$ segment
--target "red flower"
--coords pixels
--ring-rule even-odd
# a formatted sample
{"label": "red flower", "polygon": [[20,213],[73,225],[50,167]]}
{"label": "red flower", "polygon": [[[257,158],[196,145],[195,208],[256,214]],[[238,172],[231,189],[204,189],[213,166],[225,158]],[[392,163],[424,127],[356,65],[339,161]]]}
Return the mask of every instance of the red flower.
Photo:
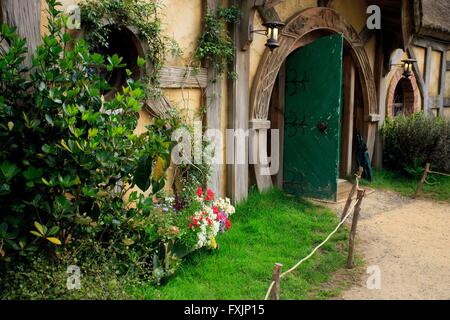
{"label": "red flower", "polygon": [[219,214],[219,208],[218,210],[217,206],[213,206],[212,209],[215,214]]}
{"label": "red flower", "polygon": [[199,223],[198,220],[193,217],[192,218],[192,224],[197,227]]}
{"label": "red flower", "polygon": [[231,227],[231,221],[227,219],[225,223],[226,230],[229,230]]}
{"label": "red flower", "polygon": [[214,199],[214,194],[212,190],[210,189],[208,189],[207,192],[205,199],[207,201],[213,201]]}
{"label": "red flower", "polygon": [[202,188],[200,187],[198,187],[196,193],[197,196],[200,197],[202,196],[203,192]]}
{"label": "red flower", "polygon": [[206,220],[208,224],[208,225],[212,225],[212,223],[210,219],[208,217]]}

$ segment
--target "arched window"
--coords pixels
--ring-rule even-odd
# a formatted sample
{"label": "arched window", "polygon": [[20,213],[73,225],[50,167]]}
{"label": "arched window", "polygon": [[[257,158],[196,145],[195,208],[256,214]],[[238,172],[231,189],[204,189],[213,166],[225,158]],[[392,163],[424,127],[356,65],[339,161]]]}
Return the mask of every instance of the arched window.
{"label": "arched window", "polygon": [[420,101],[419,91],[416,80],[414,75],[410,78],[403,78],[403,70],[399,68],[394,75],[392,80],[390,86],[387,97],[387,115],[391,117],[395,117],[399,115],[410,115],[416,112],[420,111]]}
{"label": "arched window", "polygon": [[394,117],[399,115],[400,114],[404,114],[404,95],[402,81],[400,81],[397,86],[395,90],[394,99],[393,111],[394,113],[393,115]]}
{"label": "arched window", "polygon": [[131,70],[131,78],[135,80],[141,78],[143,74],[141,69],[138,67],[137,62],[138,57],[145,58],[145,48],[143,48],[143,42],[141,42],[136,34],[130,29],[126,27],[116,27],[112,25],[108,25],[104,27],[108,32],[108,46],[99,46],[98,51],[105,56],[112,56],[115,54],[122,58],[122,63],[126,64],[126,68],[114,70],[112,74],[109,76],[108,81],[111,86],[111,90],[105,93],[105,98],[112,98],[125,84],[127,78],[126,69]]}

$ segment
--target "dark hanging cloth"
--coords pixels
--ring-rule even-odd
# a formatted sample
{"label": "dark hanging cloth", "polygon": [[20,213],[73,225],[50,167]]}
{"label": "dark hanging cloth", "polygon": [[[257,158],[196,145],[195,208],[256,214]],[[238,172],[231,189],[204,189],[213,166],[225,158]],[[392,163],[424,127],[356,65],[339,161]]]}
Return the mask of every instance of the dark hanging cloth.
{"label": "dark hanging cloth", "polygon": [[363,176],[366,179],[371,182],[372,181],[373,173],[372,169],[371,162],[368,150],[367,145],[359,132],[358,131],[356,135],[357,141],[357,153],[356,151],[357,162],[358,166],[363,167],[364,171]]}

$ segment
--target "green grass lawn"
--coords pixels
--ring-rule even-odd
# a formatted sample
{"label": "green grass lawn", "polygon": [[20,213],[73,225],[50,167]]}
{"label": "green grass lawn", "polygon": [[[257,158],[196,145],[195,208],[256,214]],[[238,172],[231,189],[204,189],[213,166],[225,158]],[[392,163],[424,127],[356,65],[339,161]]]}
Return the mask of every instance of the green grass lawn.
{"label": "green grass lawn", "polygon": [[[417,188],[420,177],[412,178],[401,175],[398,173],[384,169],[374,171],[374,178],[372,183],[363,182],[364,185],[377,189],[380,189],[396,191],[405,196],[410,197],[414,196]],[[428,179],[429,184],[424,184],[422,197],[442,201],[450,202],[450,177],[447,177],[431,174]]]}
{"label": "green grass lawn", "polygon": [[[252,192],[246,202],[238,206],[235,214],[232,218],[233,226],[231,230],[219,238],[220,250],[212,252],[206,251],[197,252],[186,259],[177,274],[158,288],[150,286],[136,290],[137,297],[148,299],[197,299],[201,300],[230,299],[263,299],[270,284],[273,266],[277,262],[282,263],[284,272],[305,256],[331,232],[339,222],[335,214],[328,209],[320,208],[306,201],[285,195],[276,189],[263,194]],[[304,264],[295,272],[282,280],[281,299],[324,299],[337,294],[339,289],[334,286],[328,289],[321,285],[330,280],[332,274],[345,265],[348,231],[341,230],[311,259]]]}

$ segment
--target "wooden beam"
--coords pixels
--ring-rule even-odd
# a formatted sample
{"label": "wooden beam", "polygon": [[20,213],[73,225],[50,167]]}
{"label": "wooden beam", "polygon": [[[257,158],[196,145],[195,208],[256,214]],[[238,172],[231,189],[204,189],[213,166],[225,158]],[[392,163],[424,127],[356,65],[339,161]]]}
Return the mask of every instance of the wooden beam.
{"label": "wooden beam", "polygon": [[424,103],[423,108],[426,114],[431,115],[431,111],[429,95],[429,89],[431,80],[432,58],[432,47],[427,47],[426,55],[425,60],[425,72],[424,81],[425,85],[424,96]]}
{"label": "wooden beam", "polygon": [[[232,28],[232,35],[235,45],[235,56],[233,64],[233,71],[237,74],[238,78],[229,82],[229,87],[228,128],[244,132],[248,130],[249,122],[249,102],[250,98],[249,81],[250,50],[240,50],[246,46],[242,42],[246,38],[240,37],[240,27],[235,25]],[[229,165],[227,170],[228,176],[227,184],[228,194],[235,204],[247,198],[249,185],[248,144],[248,139],[245,139],[245,145],[239,145],[241,139],[233,136],[229,142],[233,142],[235,148],[228,148],[229,144],[227,140],[227,158],[235,163]],[[233,5],[239,6],[241,9],[245,9],[246,1],[232,0]],[[242,162],[246,164],[236,164]]]}
{"label": "wooden beam", "polygon": [[448,47],[447,45],[439,42],[430,40],[428,39],[416,37],[414,37],[413,43],[417,46],[423,47],[426,48],[430,47],[434,50],[439,51],[447,51]]}
{"label": "wooden beam", "polygon": [[[418,63],[414,63],[413,66],[413,67],[417,82],[418,82],[418,86],[422,96],[423,98],[425,95],[426,88],[425,86],[425,82],[423,77],[417,64]],[[413,59],[417,61],[417,59],[414,51],[411,46],[407,50],[408,55]]]}
{"label": "wooden beam", "polygon": [[377,33],[375,32],[377,31],[369,29],[366,25],[363,30],[359,33],[359,35],[363,44],[365,44]]}
{"label": "wooden beam", "polygon": [[206,88],[208,83],[208,74],[206,68],[198,68],[198,69],[183,67],[174,67],[166,66],[161,69],[160,74],[160,84],[161,88]]}
{"label": "wooden beam", "polygon": [[0,0],[0,11],[2,15],[1,19],[3,23],[16,27],[18,33],[21,37],[26,39],[28,51],[25,57],[25,65],[31,66],[31,58],[35,51],[36,47],[40,44],[41,38],[41,34],[40,30],[41,24],[41,0],[35,0],[21,1],[13,0]]}
{"label": "wooden beam", "polygon": [[[205,100],[205,104],[207,108],[206,119],[206,128],[212,130],[221,130],[222,114],[221,110],[222,104],[222,88],[223,80],[214,67],[207,65],[207,82]],[[222,155],[221,163],[214,162],[211,168],[211,172],[208,183],[208,187],[218,194],[222,196],[224,195],[225,190],[221,190],[221,181],[223,180],[221,176],[224,161],[224,157],[222,153],[224,149],[223,144],[224,139],[221,135],[222,141],[215,141],[218,148],[222,150],[216,150],[217,155]],[[219,6],[219,0],[204,0],[204,10],[208,12],[216,12]]]}
{"label": "wooden beam", "polygon": [[[435,109],[441,109],[441,97],[439,96],[430,96],[429,99],[429,108],[430,110]],[[443,105],[443,101],[442,99],[442,103]]]}
{"label": "wooden beam", "polygon": [[444,101],[444,107],[450,107],[450,98],[445,98]]}
{"label": "wooden beam", "polygon": [[273,21],[281,21],[281,19],[278,14],[275,8],[274,7],[268,8],[266,8],[262,6],[261,6],[257,8],[259,14],[264,22]]}
{"label": "wooden beam", "polygon": [[440,82],[439,97],[440,95],[439,104],[439,110],[440,108],[439,114],[442,115],[444,114],[444,103],[446,87],[446,75],[447,69],[446,60],[447,52],[442,50],[441,55],[441,63],[440,78]]}
{"label": "wooden beam", "polygon": [[350,176],[352,172],[353,146],[354,126],[355,81],[356,77],[355,66],[353,60],[349,55],[345,55],[343,61],[343,101],[344,103],[342,119],[342,132],[343,140],[341,154],[341,161],[340,176],[343,177]]}

